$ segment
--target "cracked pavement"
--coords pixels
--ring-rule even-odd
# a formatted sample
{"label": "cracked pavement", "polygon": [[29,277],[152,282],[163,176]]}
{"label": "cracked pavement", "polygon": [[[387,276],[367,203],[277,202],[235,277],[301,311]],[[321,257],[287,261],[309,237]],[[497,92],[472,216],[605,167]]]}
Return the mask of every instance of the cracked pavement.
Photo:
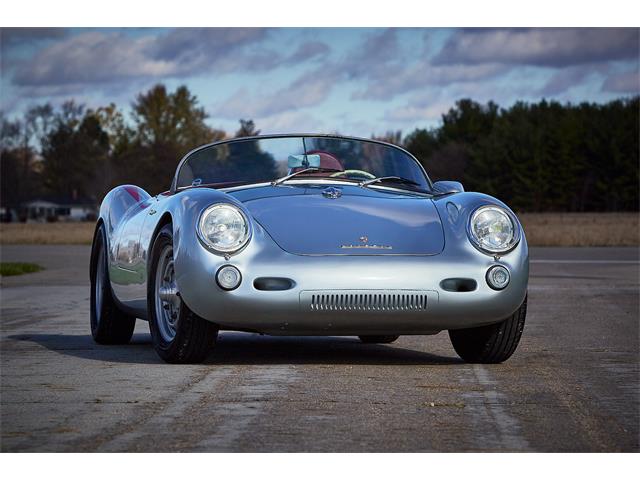
{"label": "cracked pavement", "polygon": [[47,267],[43,272],[0,279],[0,414],[0,449],[4,452],[37,451],[618,451],[639,451],[640,395],[639,344],[639,277],[638,248],[532,248],[528,314],[522,341],[514,356],[502,365],[466,365],[456,356],[445,331],[435,336],[407,336],[390,345],[362,345],[355,337],[273,337],[221,331],[216,349],[203,365],[167,365],[153,352],[146,322],[139,321],[131,345],[105,347],[92,342],[89,326],[88,246],[1,246],[2,261],[31,261]]}

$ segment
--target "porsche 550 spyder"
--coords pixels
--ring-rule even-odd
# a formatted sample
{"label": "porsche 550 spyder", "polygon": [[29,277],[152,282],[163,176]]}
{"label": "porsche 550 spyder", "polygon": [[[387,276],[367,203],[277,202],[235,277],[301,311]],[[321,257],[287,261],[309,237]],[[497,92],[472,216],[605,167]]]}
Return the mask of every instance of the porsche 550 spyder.
{"label": "porsche 550 spyder", "polygon": [[516,349],[523,330],[527,307],[528,249],[523,230],[514,212],[498,199],[479,193],[465,192],[460,182],[431,180],[415,157],[400,147],[373,140],[331,135],[272,135],[225,140],[194,149],[179,162],[169,190],[153,197],[139,187],[124,184],[109,192],[102,203],[93,241],[90,268],[91,290],[90,322],[94,340],[105,345],[129,342],[137,318],[148,320],[154,349],[168,363],[202,362],[213,348],[220,329],[279,335],[323,335],[358,336],[363,343],[391,343],[401,335],[430,335],[447,329],[455,351],[466,362],[495,363],[508,359]]}

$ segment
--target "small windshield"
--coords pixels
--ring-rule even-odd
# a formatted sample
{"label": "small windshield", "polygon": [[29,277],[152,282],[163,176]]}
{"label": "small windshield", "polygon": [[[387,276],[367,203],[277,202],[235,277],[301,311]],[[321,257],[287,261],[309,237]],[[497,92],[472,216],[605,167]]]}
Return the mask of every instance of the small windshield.
{"label": "small windshield", "polygon": [[392,187],[414,190],[429,190],[429,181],[417,161],[406,152],[396,147],[372,141],[328,136],[297,136],[293,137],[271,137],[239,139],[212,145],[199,149],[190,154],[179,167],[175,187],[180,188],[198,185],[211,185],[219,187],[272,181],[305,169],[309,170],[296,175],[294,179],[328,178],[358,182],[366,181],[379,177],[399,177],[416,183],[388,183]]}

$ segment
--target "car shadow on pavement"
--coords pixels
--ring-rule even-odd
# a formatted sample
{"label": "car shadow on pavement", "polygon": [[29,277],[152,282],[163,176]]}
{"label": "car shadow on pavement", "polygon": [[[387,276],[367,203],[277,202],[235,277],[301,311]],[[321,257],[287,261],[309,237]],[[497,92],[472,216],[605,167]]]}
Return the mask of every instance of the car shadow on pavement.
{"label": "car shadow on pavement", "polygon": [[225,331],[219,334],[215,350],[204,363],[211,364],[243,365],[262,364],[338,364],[405,365],[451,364],[464,363],[457,357],[445,357],[406,347],[402,344],[403,337],[391,344],[364,344],[356,337],[324,336],[274,336]]}
{"label": "car shadow on pavement", "polygon": [[[203,363],[216,365],[314,364],[428,365],[457,364],[464,363],[457,357],[446,357],[408,348],[402,345],[402,337],[395,344],[363,344],[355,337],[332,337],[328,336],[310,337],[281,337],[226,331],[220,333],[215,348]],[[80,358],[107,362],[141,364],[154,364],[163,363],[154,351],[149,334],[135,334],[128,345],[97,345],[89,335],[49,334],[21,334],[7,337],[22,342],[34,342],[52,351]]]}
{"label": "car shadow on pavement", "polygon": [[37,334],[27,334],[11,335],[6,338],[23,342],[32,342],[38,344],[47,349],[62,354],[80,358],[100,361],[120,363],[153,364],[162,363],[151,345],[151,339],[149,334],[134,334],[130,342],[125,345],[101,345],[94,342],[91,335],[73,334]]}

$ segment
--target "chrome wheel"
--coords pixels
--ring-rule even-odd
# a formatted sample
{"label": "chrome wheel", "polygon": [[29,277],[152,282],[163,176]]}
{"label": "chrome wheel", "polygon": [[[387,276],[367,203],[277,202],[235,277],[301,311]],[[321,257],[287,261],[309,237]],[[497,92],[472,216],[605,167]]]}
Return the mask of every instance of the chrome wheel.
{"label": "chrome wheel", "polygon": [[95,318],[98,324],[100,322],[103,302],[103,287],[105,268],[105,255],[104,248],[100,248],[99,252],[96,266],[95,289]]}
{"label": "chrome wheel", "polygon": [[170,343],[175,338],[178,319],[179,319],[181,301],[175,280],[175,276],[173,256],[173,249],[171,245],[167,245],[163,249],[158,259],[155,282],[155,314],[157,321],[159,331],[164,341]]}

